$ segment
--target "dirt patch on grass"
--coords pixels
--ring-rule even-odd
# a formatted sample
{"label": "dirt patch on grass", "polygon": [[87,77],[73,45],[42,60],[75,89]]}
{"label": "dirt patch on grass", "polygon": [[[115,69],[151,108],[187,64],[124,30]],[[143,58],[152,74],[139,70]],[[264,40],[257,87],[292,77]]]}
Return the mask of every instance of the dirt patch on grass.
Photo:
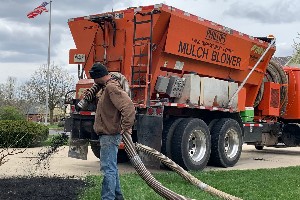
{"label": "dirt patch on grass", "polygon": [[58,152],[60,147],[65,144],[69,137],[65,134],[61,134],[56,136],[52,138],[50,147],[43,148],[38,152],[37,156],[29,157],[29,161],[33,168],[35,168],[33,172],[30,176],[24,177],[20,176],[12,177],[4,176],[3,179],[0,179],[0,199],[19,200],[38,200],[42,199],[53,200],[62,200],[60,199],[69,200],[78,199],[79,192],[87,185],[84,180],[68,176],[64,177],[56,176],[55,175],[50,177],[44,176],[34,176],[34,172],[42,170],[50,171],[51,158],[54,154]]}
{"label": "dirt patch on grass", "polygon": [[10,178],[0,179],[0,196],[1,200],[39,200],[43,199],[50,200],[60,200],[62,199],[67,200],[71,200],[78,199],[78,194],[86,185],[85,181],[80,179],[67,178],[53,177],[26,177],[24,178]]}

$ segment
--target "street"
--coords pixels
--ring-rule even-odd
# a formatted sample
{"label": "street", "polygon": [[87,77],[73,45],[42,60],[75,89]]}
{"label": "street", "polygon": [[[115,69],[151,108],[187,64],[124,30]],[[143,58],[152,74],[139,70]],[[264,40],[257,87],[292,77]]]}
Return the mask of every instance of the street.
{"label": "street", "polygon": [[49,129],[49,135],[51,135],[60,134],[64,132],[62,129]]}

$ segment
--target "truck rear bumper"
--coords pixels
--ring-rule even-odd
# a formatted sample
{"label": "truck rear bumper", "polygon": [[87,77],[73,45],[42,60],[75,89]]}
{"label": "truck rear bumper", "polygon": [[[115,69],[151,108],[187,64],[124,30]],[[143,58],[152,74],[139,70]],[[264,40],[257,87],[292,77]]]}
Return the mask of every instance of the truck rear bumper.
{"label": "truck rear bumper", "polygon": [[273,146],[277,144],[278,143],[278,139],[280,135],[281,125],[278,123],[245,123],[244,126],[244,137],[243,141],[248,144],[260,145],[265,146]]}

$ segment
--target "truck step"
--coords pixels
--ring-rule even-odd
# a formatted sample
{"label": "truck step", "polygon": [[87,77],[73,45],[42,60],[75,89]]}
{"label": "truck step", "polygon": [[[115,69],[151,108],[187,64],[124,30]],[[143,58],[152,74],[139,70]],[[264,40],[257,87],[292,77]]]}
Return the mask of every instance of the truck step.
{"label": "truck step", "polygon": [[148,86],[146,85],[132,85],[129,87],[134,88],[146,88]]}
{"label": "truck step", "polygon": [[148,45],[150,43],[146,42],[148,43],[136,43],[132,46],[136,47],[139,47]]}
{"label": "truck step", "polygon": [[139,73],[144,74],[142,73],[147,73],[147,71],[133,71],[134,74]]}
{"label": "truck step", "polygon": [[137,65],[133,65],[132,68],[143,67],[147,67],[149,65],[145,64],[139,64]]}
{"label": "truck step", "polygon": [[134,38],[134,41],[138,41],[149,40],[152,38],[150,37],[141,37],[139,38]]}
{"label": "truck step", "polygon": [[148,56],[148,54],[135,54],[134,57],[144,57]]}
{"label": "truck step", "polygon": [[134,15],[139,15],[144,16],[149,15],[156,14],[158,10],[154,10],[153,14],[152,12],[148,12],[144,13],[142,12],[138,12]]}
{"label": "truck step", "polygon": [[142,24],[149,23],[153,20],[146,20],[142,21],[135,21],[135,24]]}

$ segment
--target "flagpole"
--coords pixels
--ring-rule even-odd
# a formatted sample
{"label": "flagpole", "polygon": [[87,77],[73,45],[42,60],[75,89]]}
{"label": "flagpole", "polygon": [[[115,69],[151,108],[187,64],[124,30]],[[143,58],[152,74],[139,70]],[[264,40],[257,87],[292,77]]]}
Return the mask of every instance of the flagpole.
{"label": "flagpole", "polygon": [[49,20],[49,29],[48,46],[48,57],[47,70],[46,75],[47,73],[47,83],[46,100],[46,106],[45,121],[45,125],[49,124],[48,123],[47,119],[48,117],[49,107],[48,103],[49,105],[49,88],[50,80],[49,76],[50,76],[49,72],[50,64],[50,50],[51,44],[50,46],[51,40],[51,5],[52,1],[49,2],[50,6],[49,15],[50,13]]}

